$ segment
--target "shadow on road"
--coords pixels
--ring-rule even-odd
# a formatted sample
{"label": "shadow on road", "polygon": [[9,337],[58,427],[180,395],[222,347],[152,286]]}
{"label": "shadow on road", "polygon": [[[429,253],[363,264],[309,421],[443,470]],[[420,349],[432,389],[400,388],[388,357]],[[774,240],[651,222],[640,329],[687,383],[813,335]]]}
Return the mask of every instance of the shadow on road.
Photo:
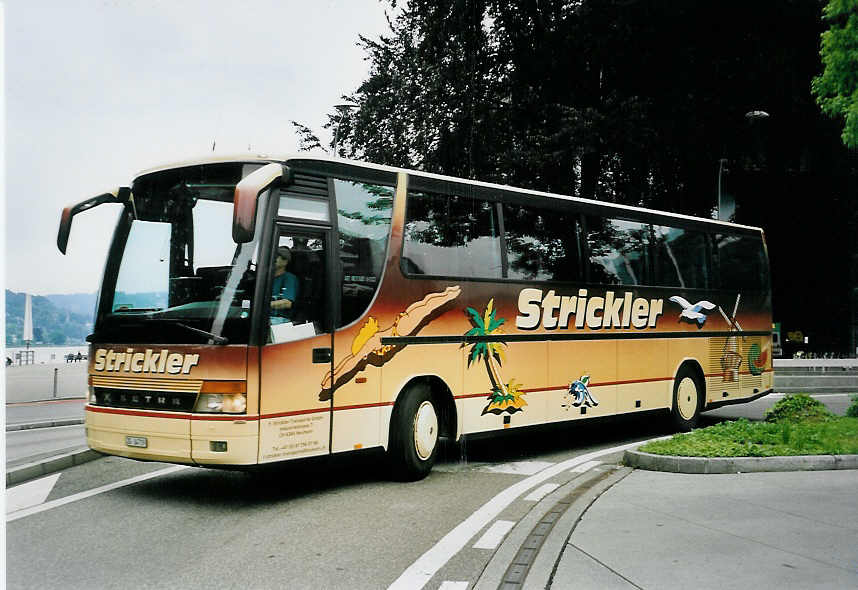
{"label": "shadow on road", "polygon": [[[149,497],[160,502],[188,504],[232,510],[295,500],[330,491],[340,491],[359,486],[391,485],[402,486],[421,486],[421,482],[403,484],[392,480],[384,453],[379,450],[368,450],[359,453],[301,460],[242,471],[201,468],[193,468],[125,488],[124,493]],[[479,438],[472,437],[457,443],[443,441],[437,461],[438,466],[468,463],[502,463],[514,461],[543,460],[546,454],[585,452],[601,446],[609,446],[670,434],[663,412],[641,414],[518,429]],[[436,471],[430,478],[449,476]],[[721,418],[706,418],[707,423],[714,423]]]}

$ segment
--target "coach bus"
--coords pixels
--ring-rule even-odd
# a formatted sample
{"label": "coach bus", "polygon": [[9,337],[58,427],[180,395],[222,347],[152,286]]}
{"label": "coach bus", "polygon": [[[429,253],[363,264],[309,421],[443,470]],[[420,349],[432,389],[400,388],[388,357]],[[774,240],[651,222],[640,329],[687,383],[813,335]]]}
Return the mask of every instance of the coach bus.
{"label": "coach bus", "polygon": [[208,466],[242,467],[371,448],[383,448],[400,479],[425,477],[436,458],[439,440],[520,427],[577,420],[662,409],[681,431],[694,427],[702,410],[763,396],[772,390],[771,298],[765,238],[759,228],[357,162],[302,156],[275,159],[266,157],[197,161],[145,171],[125,186],[63,210],[57,246],[65,252],[74,215],[96,206],[115,202],[120,212],[104,270],[88,357],[89,399],[85,409],[87,444],[99,452],[138,459]]}

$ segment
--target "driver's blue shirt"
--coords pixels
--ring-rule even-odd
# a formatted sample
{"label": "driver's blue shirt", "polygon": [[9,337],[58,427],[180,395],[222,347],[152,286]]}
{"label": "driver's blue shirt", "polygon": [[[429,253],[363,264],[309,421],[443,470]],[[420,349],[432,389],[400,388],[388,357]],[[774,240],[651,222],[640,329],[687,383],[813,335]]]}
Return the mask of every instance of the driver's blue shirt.
{"label": "driver's blue shirt", "polygon": [[[295,275],[287,271],[281,275],[274,277],[272,283],[272,300],[277,300],[288,299],[294,304],[299,293],[299,281]],[[271,309],[271,315],[288,318],[291,318],[292,309]]]}

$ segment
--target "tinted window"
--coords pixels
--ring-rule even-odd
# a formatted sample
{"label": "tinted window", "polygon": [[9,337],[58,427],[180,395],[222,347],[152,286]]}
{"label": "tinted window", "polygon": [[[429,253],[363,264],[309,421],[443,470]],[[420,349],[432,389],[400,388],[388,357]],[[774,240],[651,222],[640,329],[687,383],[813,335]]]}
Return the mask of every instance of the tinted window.
{"label": "tinted window", "polygon": [[394,192],[393,187],[375,185],[335,179],[334,183],[337,206],[339,239],[339,255],[342,269],[341,326],[352,322],[366,311],[376,291],[383,271],[390,227]]}
{"label": "tinted window", "polygon": [[722,289],[756,291],[764,290],[768,282],[767,262],[761,238],[748,235],[734,235],[718,234],[714,236],[716,259],[716,265],[718,270],[719,284]]}
{"label": "tinted window", "polygon": [[650,282],[649,269],[650,264],[648,248],[650,237],[650,226],[639,222],[588,216],[586,220],[590,267],[590,281],[595,283],[636,285]]}
{"label": "tinted window", "polygon": [[421,192],[409,192],[407,208],[402,262],[407,273],[428,275],[485,278],[502,278],[500,243],[497,219],[497,208],[494,203],[458,195]]}
{"label": "tinted window", "polygon": [[680,228],[661,226],[653,226],[652,238],[653,246],[653,271],[655,284],[665,286],[676,286],[686,288],[709,288],[709,267],[706,246],[705,234]]}
{"label": "tinted window", "polygon": [[579,232],[578,214],[511,204],[503,204],[503,216],[508,266],[507,278],[542,281],[577,281],[581,279],[578,236]]}

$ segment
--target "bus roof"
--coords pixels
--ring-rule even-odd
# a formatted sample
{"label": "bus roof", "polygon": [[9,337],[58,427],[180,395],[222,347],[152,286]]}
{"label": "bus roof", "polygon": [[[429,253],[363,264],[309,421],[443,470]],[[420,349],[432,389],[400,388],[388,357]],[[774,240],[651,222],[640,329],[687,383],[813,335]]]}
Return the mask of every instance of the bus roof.
{"label": "bus roof", "polygon": [[161,171],[191,166],[231,162],[258,163],[301,161],[313,161],[340,164],[395,173],[404,173],[444,181],[470,184],[476,186],[515,192],[520,194],[571,201],[594,205],[618,211],[627,211],[661,215],[689,221],[762,232],[760,227],[743,225],[735,223],[628,205],[607,202],[498,184],[443,175],[417,170],[407,169],[359,161],[309,154],[294,153],[283,155],[276,155],[244,153],[210,156],[159,165],[142,171],[135,175],[135,180],[142,176]]}

